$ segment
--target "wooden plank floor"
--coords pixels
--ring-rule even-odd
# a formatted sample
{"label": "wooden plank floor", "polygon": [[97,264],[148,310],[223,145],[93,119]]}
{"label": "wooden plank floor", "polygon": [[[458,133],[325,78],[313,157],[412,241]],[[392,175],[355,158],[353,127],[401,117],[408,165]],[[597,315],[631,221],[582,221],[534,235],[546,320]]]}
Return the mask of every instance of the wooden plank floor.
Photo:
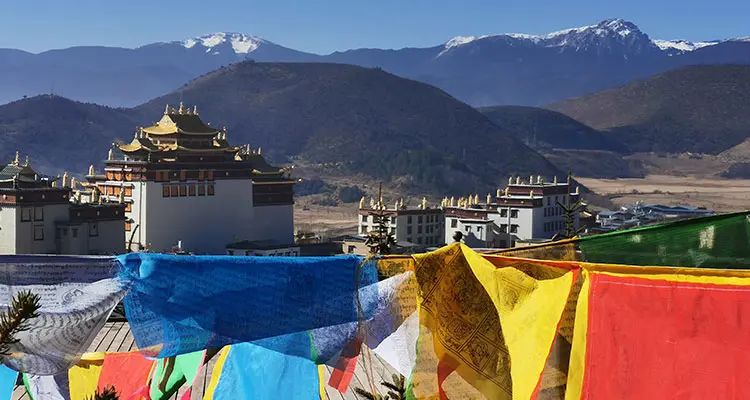
{"label": "wooden plank floor", "polygon": [[[358,400],[362,398],[355,394],[354,388],[358,387],[370,391],[375,390],[384,395],[386,392],[380,382],[385,381],[391,381],[391,376],[395,371],[381,359],[367,348],[363,346],[349,390],[345,393],[341,393],[326,384],[325,389],[328,398],[336,400]],[[89,348],[89,352],[122,352],[133,351],[137,349],[134,339],[127,322],[107,322],[103,328],[97,335]],[[203,368],[196,379],[191,395],[191,400],[199,400],[203,398],[204,392],[210,381],[212,372],[218,356],[213,356]],[[31,400],[21,382],[20,377],[12,396],[12,400]],[[180,399],[188,389],[188,385],[183,385],[172,399]],[[332,367],[326,366],[325,378],[327,382],[331,374]]]}

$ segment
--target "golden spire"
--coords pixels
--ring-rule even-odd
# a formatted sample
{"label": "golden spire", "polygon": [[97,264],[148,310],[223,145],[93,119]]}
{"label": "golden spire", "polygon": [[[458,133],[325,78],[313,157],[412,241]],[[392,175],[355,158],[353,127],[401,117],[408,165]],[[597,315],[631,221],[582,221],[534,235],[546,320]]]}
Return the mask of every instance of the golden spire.
{"label": "golden spire", "polygon": [[57,186],[57,181],[53,181],[51,185],[51,187],[56,188]]}
{"label": "golden spire", "polygon": [[76,184],[76,180],[75,177],[71,177],[70,187],[74,189],[75,189]]}
{"label": "golden spire", "polygon": [[113,149],[110,148],[108,152],[108,160],[114,160],[114,154]]}
{"label": "golden spire", "polygon": [[194,115],[198,115],[197,106],[198,105],[194,105],[193,112]]}
{"label": "golden spire", "polygon": [[506,187],[505,190],[505,196],[509,196],[509,187]]}
{"label": "golden spire", "polygon": [[399,208],[403,209],[404,207],[404,201],[402,197],[399,202]]}
{"label": "golden spire", "polygon": [[580,194],[579,187],[580,186],[576,186],[575,195],[579,195]]}
{"label": "golden spire", "polygon": [[371,198],[370,201],[370,209],[375,209],[375,202],[374,198]]}
{"label": "golden spire", "polygon": [[455,206],[455,197],[452,196],[450,199],[450,206],[453,206],[451,207]]}
{"label": "golden spire", "polygon": [[534,179],[533,175],[531,175],[529,180],[529,184],[533,184],[534,183]]}
{"label": "golden spire", "polygon": [[93,164],[91,164],[89,168],[89,170],[88,175],[90,176],[94,176],[95,174],[95,170]]}
{"label": "golden spire", "polygon": [[25,163],[24,165],[28,167],[29,165],[30,167],[30,159],[28,155],[25,158]]}
{"label": "golden spire", "polygon": [[423,197],[422,202],[422,209],[427,209],[427,201],[426,197]]}
{"label": "golden spire", "polygon": [[492,194],[488,193],[486,199],[487,201],[486,202],[488,205],[491,204],[491,195]]}
{"label": "golden spire", "polygon": [[261,150],[262,150],[260,146],[257,151],[257,154],[260,155],[261,155]]}
{"label": "golden spire", "polygon": [[69,183],[69,176],[67,172],[68,171],[65,171],[62,177],[62,187],[68,187]]}
{"label": "golden spire", "polygon": [[191,109],[188,107],[185,112],[186,115],[191,115]]}
{"label": "golden spire", "polygon": [[399,202],[400,201],[396,200],[394,205],[394,209],[397,210],[399,209]]}
{"label": "golden spire", "polygon": [[20,155],[18,151],[17,150],[15,154],[14,165],[19,165],[20,163]]}
{"label": "golden spire", "polygon": [[365,205],[365,198],[366,197],[362,196],[359,203],[359,209],[364,209]]}
{"label": "golden spire", "polygon": [[180,102],[179,105],[178,113],[181,114],[183,114],[184,110],[184,107],[182,102]]}
{"label": "golden spire", "polygon": [[474,200],[474,204],[479,204],[479,198],[478,194],[475,194]]}
{"label": "golden spire", "polygon": [[534,192],[532,189],[529,194],[530,198],[532,198],[533,200],[534,196]]}
{"label": "golden spire", "polygon": [[508,185],[512,185],[513,183],[513,176],[510,176],[508,180]]}
{"label": "golden spire", "polygon": [[520,185],[521,181],[521,180],[520,176],[517,176],[516,179],[516,185]]}
{"label": "golden spire", "polygon": [[246,147],[246,154],[250,154],[251,153],[251,149],[249,144],[247,144]]}
{"label": "golden spire", "polygon": [[558,182],[557,176],[554,176],[553,183],[556,185]]}
{"label": "golden spire", "polygon": [[541,175],[537,175],[537,181],[536,179],[537,184],[541,184],[543,181]]}
{"label": "golden spire", "polygon": [[165,115],[169,113],[169,104],[166,104],[164,112]]}

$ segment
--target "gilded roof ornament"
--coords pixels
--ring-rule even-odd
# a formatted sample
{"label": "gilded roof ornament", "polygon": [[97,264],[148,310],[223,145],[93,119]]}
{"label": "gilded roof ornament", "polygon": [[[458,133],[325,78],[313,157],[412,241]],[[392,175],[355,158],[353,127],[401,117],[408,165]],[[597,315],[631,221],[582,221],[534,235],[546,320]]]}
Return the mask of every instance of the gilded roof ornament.
{"label": "gilded roof ornament", "polygon": [[488,193],[486,198],[486,202],[487,204],[491,204],[491,195],[492,194]]}
{"label": "gilded roof ornament", "polygon": [[69,183],[69,176],[67,172],[68,171],[65,171],[62,177],[62,187],[68,187]]}
{"label": "gilded roof ornament", "polygon": [[511,185],[513,182],[513,176],[510,176],[508,180],[508,184]]}
{"label": "gilded roof ornament", "polygon": [[521,180],[520,176],[517,176],[516,179],[516,185],[520,185],[521,184]]}
{"label": "gilded roof ornament", "polygon": [[28,167],[29,165],[30,167],[30,157],[27,155],[25,158],[25,163],[24,165]]}
{"label": "gilded roof ornament", "polygon": [[91,164],[89,168],[88,175],[90,176],[94,176],[95,174],[95,169],[93,164]]}
{"label": "gilded roof ornament", "polygon": [[76,184],[76,180],[75,177],[71,177],[70,187],[73,188],[75,188]]}
{"label": "gilded roof ornament", "polygon": [[553,183],[556,185],[558,182],[557,176],[554,176]]}
{"label": "gilded roof ornament", "polygon": [[364,209],[365,207],[365,198],[366,197],[362,196],[359,203],[359,209]]}
{"label": "gilded roof ornament", "polygon": [[165,115],[169,113],[169,104],[166,104],[164,112],[164,116]]}
{"label": "gilded roof ornament", "polygon": [[108,160],[114,160],[114,153],[113,149],[110,148],[108,152]]}
{"label": "gilded roof ornament", "polygon": [[181,114],[183,114],[184,110],[184,107],[182,102],[180,102],[179,105],[178,113]]}
{"label": "gilded roof ornament", "polygon": [[193,115],[198,115],[197,106],[198,105],[194,105],[193,111]]}
{"label": "gilded roof ornament", "polygon": [[14,163],[15,165],[19,165],[20,161],[20,156],[19,151],[16,151],[15,156]]}
{"label": "gilded roof ornament", "polygon": [[502,193],[501,189],[499,187],[496,191],[496,197],[501,197]]}

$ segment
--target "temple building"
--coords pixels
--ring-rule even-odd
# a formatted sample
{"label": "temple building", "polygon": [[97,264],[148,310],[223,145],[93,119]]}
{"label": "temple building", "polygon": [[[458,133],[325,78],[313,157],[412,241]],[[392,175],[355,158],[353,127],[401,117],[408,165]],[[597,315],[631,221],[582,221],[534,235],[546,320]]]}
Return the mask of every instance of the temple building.
{"label": "temple building", "polygon": [[147,250],[157,252],[169,251],[177,246],[186,251],[209,254],[226,254],[226,245],[242,241],[259,241],[281,245],[293,244],[293,184],[298,181],[291,179],[291,168],[273,167],[266,162],[258,148],[232,146],[228,143],[226,128],[218,129],[204,123],[199,116],[197,108],[189,109],[180,104],[177,109],[167,106],[161,119],[152,126],[137,129],[131,142],[117,145],[109,151],[103,173],[97,174],[92,164],[86,179],[91,193],[99,193],[102,198],[111,200],[122,196],[125,203],[126,225],[125,242],[127,248],[133,251]]}
{"label": "temple building", "polygon": [[[541,176],[532,177],[527,182],[520,177],[510,178],[507,187],[503,190],[498,189],[496,195],[487,194],[486,199],[481,199],[477,194],[458,199],[444,199],[442,203],[445,213],[445,242],[450,243],[455,232],[460,231],[466,244],[476,248],[502,248],[515,246],[517,242],[541,239],[550,239],[565,232],[564,212],[560,205],[573,204],[579,200],[579,189],[571,190],[571,181],[559,182],[556,177],[550,182],[545,182]],[[573,217],[574,228],[579,226],[579,212],[574,212]]]}
{"label": "temple building", "polygon": [[78,197],[72,194],[76,181],[65,173],[62,178],[40,175],[31,166],[27,156],[26,163],[21,163],[17,152],[15,160],[0,169],[0,254],[92,254],[107,255],[123,253],[125,248],[121,240],[124,230],[124,213],[125,205],[117,202],[81,204]]}
{"label": "temple building", "polygon": [[444,244],[443,210],[438,207],[430,207],[424,197],[419,205],[410,207],[405,205],[403,200],[395,201],[392,208],[381,200],[371,199],[368,206],[364,197],[360,200],[359,209],[358,234],[363,237],[369,233],[378,229],[379,219],[382,213],[387,218],[389,233],[393,234],[397,244],[404,246],[412,245],[436,247]]}

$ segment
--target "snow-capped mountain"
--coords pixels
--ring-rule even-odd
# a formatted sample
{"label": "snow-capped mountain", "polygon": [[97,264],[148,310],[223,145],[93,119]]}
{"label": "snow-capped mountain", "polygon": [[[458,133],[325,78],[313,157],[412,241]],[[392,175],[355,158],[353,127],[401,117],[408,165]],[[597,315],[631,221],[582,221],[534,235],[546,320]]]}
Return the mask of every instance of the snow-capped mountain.
{"label": "snow-capped mountain", "polygon": [[205,52],[217,54],[224,48],[231,48],[235,54],[247,54],[252,52],[259,48],[262,44],[267,43],[264,39],[254,36],[247,35],[240,33],[229,33],[219,32],[211,34],[185,40],[180,43],[187,49],[197,47],[205,48]]}
{"label": "snow-capped mountain", "polygon": [[620,85],[686,65],[705,64],[750,64],[750,37],[715,41],[653,40],[634,23],[620,19],[607,19],[596,24],[538,35],[518,33],[455,37],[442,44],[426,48],[407,48],[396,50],[372,49],[356,49],[324,55],[311,54],[284,47],[264,38],[242,33],[219,32],[177,41],[155,43],[132,49],[105,47],[77,47],[34,54],[0,48],[0,104],[27,95],[46,93],[53,87],[56,94],[79,100],[117,106],[131,106],[172,90],[191,79],[230,64],[249,59],[260,62],[332,62],[379,68],[398,75],[432,84],[463,101],[476,106],[511,104],[526,105],[542,105]]}

